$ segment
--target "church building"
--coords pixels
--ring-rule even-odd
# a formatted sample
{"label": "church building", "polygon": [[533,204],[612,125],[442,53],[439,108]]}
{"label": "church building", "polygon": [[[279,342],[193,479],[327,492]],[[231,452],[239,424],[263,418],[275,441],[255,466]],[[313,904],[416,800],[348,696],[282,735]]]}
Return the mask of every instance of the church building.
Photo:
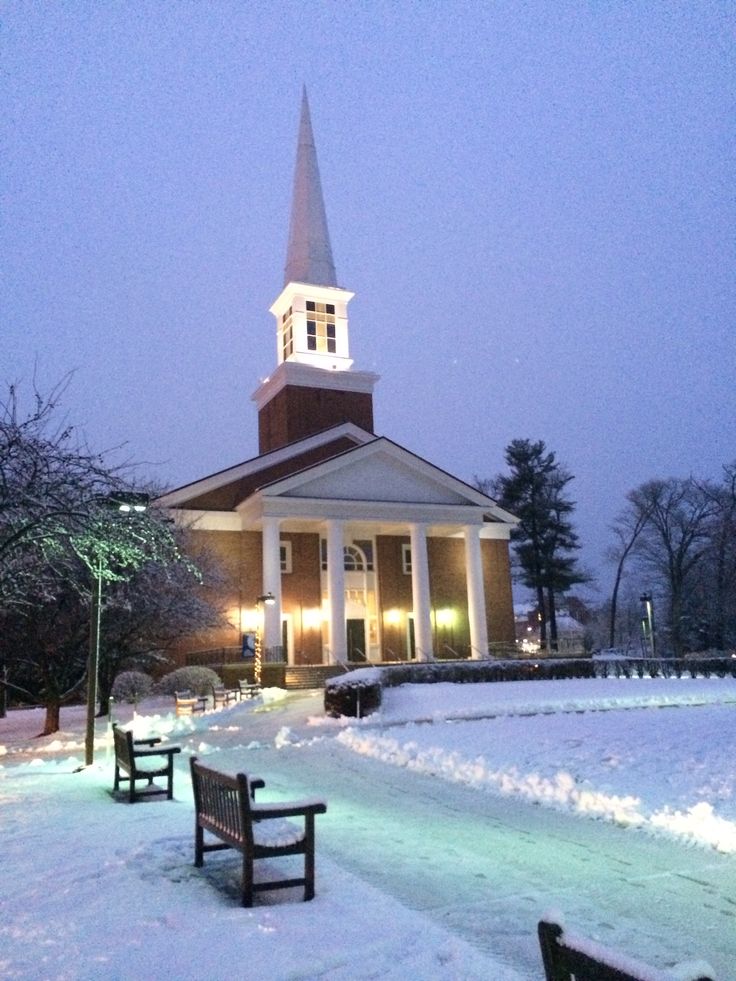
{"label": "church building", "polygon": [[348,306],[354,294],[338,284],[329,237],[306,91],[302,100],[284,287],[270,308],[276,321],[277,365],[252,395],[258,411],[259,448],[256,457],[167,493],[158,501],[221,558],[227,578],[222,598],[231,627],[189,640],[181,654],[216,648],[241,649],[256,632],[269,660],[304,665],[484,657],[515,643],[508,538],[516,520],[485,494],[387,438],[374,434],[373,393],[379,376],[354,368],[350,357]]}

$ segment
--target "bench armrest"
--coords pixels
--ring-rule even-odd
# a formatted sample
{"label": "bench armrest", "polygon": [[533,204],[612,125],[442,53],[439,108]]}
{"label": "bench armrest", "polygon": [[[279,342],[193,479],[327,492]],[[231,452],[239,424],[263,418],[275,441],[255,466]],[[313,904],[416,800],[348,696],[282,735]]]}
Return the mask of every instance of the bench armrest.
{"label": "bench armrest", "polygon": [[133,739],[134,745],[148,745],[150,746],[161,743],[161,737],[148,737],[150,738]]}
{"label": "bench armrest", "polygon": [[255,804],[251,809],[251,814],[255,820],[264,820],[274,818],[304,816],[308,814],[315,814],[326,813],[327,807],[326,802],[319,800],[312,799],[303,801],[287,802],[276,802],[268,804]]}
{"label": "bench armrest", "polygon": [[138,757],[163,755],[181,753],[181,747],[177,746],[160,744],[144,750],[135,750],[135,756]]}

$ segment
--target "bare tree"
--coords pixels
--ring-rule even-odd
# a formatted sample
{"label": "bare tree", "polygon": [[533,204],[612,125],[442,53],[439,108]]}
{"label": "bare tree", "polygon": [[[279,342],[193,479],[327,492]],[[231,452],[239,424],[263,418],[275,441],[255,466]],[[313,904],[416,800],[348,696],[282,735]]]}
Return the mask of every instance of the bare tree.
{"label": "bare tree", "polygon": [[[105,606],[99,599],[104,583],[110,595],[111,584],[122,583],[145,568],[152,583],[155,576],[160,597],[158,644],[174,620],[173,606],[183,602],[185,578],[195,587],[198,581],[197,569],[180,548],[180,538],[163,512],[143,507],[146,487],[136,486],[130,476],[132,469],[109,466],[102,455],[90,452],[71,426],[56,419],[65,381],[44,398],[35,390],[32,410],[23,416],[15,386],[9,385],[7,398],[0,405],[0,667],[10,669],[9,687],[19,696],[43,702],[47,710],[45,732],[57,731],[60,706],[78,697],[82,686],[88,684],[86,650],[93,606],[95,614]],[[169,627],[163,627],[163,596],[170,598]],[[145,604],[138,594],[139,609]],[[161,584],[168,580],[169,592]],[[138,612],[139,627],[144,617]]]}
{"label": "bare tree", "polygon": [[629,527],[634,528],[639,521],[641,525],[634,548],[642,566],[658,583],[667,605],[666,626],[673,654],[678,657],[685,652],[687,629],[686,623],[688,591],[709,547],[709,529],[714,510],[713,503],[693,479],[670,478],[649,481],[629,493]]}
{"label": "bare tree", "polygon": [[133,668],[147,669],[168,660],[168,652],[182,638],[199,631],[221,628],[227,624],[225,613],[215,598],[224,581],[224,574],[219,561],[209,552],[195,549],[186,529],[177,529],[175,533],[182,559],[170,563],[146,562],[131,578],[111,584],[108,590],[102,618],[102,643],[99,680],[100,712],[104,714],[116,675],[122,670]]}
{"label": "bare tree", "polygon": [[12,698],[32,704],[41,703],[47,709],[42,734],[49,734],[59,729],[61,706],[79,699],[86,680],[86,657],[89,634],[89,600],[70,585],[70,576],[86,575],[81,564],[72,562],[65,572],[60,568],[47,570],[38,588],[29,588],[24,596],[24,602],[7,607],[0,612],[0,658],[7,667],[6,687]]}
{"label": "bare tree", "polygon": [[708,545],[704,558],[704,574],[695,586],[700,609],[702,646],[724,651],[729,644],[736,644],[736,461],[723,467],[722,483],[698,482],[698,488],[713,507],[708,527]]}
{"label": "bare tree", "polygon": [[84,533],[96,511],[94,501],[129,485],[120,469],[108,466],[101,455],[91,452],[73,426],[58,418],[59,404],[68,382],[67,377],[45,397],[34,389],[31,409],[26,414],[22,412],[17,385],[9,384],[6,396],[0,402],[0,608],[23,604],[29,595],[37,595],[44,575],[52,576],[54,559],[64,552],[59,548],[71,535]]}
{"label": "bare tree", "polygon": [[612,528],[617,541],[615,546],[609,551],[609,557],[617,563],[609,611],[609,647],[616,647],[615,637],[619,590],[626,562],[634,549],[641,533],[651,516],[650,504],[645,498],[635,497],[636,491],[628,495],[629,505],[617,518]]}

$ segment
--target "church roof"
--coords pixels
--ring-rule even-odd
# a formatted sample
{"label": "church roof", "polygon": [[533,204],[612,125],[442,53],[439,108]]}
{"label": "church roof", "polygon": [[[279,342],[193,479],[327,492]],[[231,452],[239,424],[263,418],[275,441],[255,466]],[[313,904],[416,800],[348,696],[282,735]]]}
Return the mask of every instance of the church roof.
{"label": "church roof", "polygon": [[157,502],[164,507],[200,510],[230,511],[257,490],[273,482],[301,471],[314,464],[342,453],[362,443],[374,440],[374,435],[351,423],[344,423],[212,474],[170,491],[160,497]]}
{"label": "church roof", "polygon": [[409,520],[409,513],[419,508],[425,518],[462,518],[472,512],[485,515],[484,520],[511,526],[517,521],[485,494],[385,437],[378,437],[347,423],[215,474],[164,495],[158,502],[164,506],[188,511],[261,513],[265,500],[280,501],[286,513],[301,511],[300,501],[308,507],[331,501],[345,507],[364,521],[391,516]]}
{"label": "church roof", "polygon": [[289,239],[285,272],[285,284],[295,282],[336,287],[337,282],[328,229],[306,89],[303,89],[289,233]]}

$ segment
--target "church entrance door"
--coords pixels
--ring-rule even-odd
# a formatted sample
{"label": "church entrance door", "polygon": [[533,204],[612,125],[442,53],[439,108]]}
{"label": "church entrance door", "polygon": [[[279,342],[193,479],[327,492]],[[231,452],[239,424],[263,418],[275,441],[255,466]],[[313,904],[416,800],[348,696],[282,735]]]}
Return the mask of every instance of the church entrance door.
{"label": "church entrance door", "polygon": [[365,620],[356,618],[348,618],[346,623],[347,656],[349,662],[362,661],[366,661],[366,643]]}

